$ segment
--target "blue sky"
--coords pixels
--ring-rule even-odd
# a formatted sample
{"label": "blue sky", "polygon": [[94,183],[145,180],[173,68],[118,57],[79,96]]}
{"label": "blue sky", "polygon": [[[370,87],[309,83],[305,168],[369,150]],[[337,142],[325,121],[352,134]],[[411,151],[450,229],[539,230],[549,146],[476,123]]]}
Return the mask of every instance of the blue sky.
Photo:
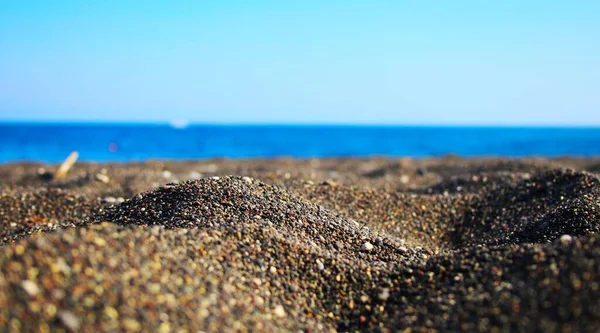
{"label": "blue sky", "polygon": [[600,1],[399,1],[310,1],[112,1],[29,1],[5,0],[0,5],[0,120],[55,120],[165,121],[176,118],[197,122],[253,123],[488,124],[505,125],[600,125]]}

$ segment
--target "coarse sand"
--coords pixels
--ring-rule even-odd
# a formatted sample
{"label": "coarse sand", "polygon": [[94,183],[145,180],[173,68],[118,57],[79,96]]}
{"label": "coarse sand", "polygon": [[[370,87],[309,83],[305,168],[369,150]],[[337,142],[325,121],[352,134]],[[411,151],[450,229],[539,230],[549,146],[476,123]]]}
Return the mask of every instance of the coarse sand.
{"label": "coarse sand", "polygon": [[600,330],[600,160],[592,158],[465,159],[451,156],[421,160],[375,157],[369,158],[218,160],[177,162],[161,161],[121,164],[77,163],[63,180],[51,180],[57,166],[19,162],[0,166],[0,331],[83,332],[214,332],[459,331],[588,332]]}

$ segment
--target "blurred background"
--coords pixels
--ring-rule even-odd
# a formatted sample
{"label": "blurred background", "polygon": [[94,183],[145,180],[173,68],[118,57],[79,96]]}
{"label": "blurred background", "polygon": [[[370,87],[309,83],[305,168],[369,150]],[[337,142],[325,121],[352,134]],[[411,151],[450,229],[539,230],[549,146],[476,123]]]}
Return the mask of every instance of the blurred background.
{"label": "blurred background", "polygon": [[126,161],[162,158],[168,159],[231,158],[288,156],[303,157],[384,155],[421,157],[454,154],[469,156],[519,156],[600,155],[600,3],[596,1],[380,1],[126,1],[6,1],[0,7],[0,162],[27,160],[57,162],[76,149],[84,161]]}

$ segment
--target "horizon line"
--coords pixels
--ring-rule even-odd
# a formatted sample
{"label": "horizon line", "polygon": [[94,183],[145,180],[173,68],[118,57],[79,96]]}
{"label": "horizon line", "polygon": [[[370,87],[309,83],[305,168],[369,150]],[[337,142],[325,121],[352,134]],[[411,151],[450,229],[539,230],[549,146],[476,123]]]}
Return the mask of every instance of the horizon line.
{"label": "horizon line", "polygon": [[477,127],[482,128],[581,128],[600,129],[600,124],[546,124],[540,123],[536,124],[520,123],[511,124],[511,123],[502,124],[492,123],[379,123],[375,122],[357,123],[317,122],[241,122],[220,122],[212,121],[208,122],[194,121],[189,122],[180,120],[168,121],[146,120],[66,120],[62,119],[56,120],[22,120],[0,119],[0,125],[67,125],[96,126],[100,125],[126,126],[131,125],[154,126],[167,126],[175,128],[182,128],[203,126],[226,127],[272,127],[276,126],[287,127],[380,127],[384,128],[401,127],[427,127],[450,128],[473,128]]}

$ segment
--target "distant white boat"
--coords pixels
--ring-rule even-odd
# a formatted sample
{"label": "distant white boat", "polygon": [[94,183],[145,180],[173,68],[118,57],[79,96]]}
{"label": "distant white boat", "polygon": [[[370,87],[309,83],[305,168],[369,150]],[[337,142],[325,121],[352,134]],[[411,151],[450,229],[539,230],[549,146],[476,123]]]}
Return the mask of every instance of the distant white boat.
{"label": "distant white boat", "polygon": [[189,124],[190,123],[184,120],[173,120],[169,122],[169,124],[172,128],[179,129],[183,129],[187,127],[188,127]]}

